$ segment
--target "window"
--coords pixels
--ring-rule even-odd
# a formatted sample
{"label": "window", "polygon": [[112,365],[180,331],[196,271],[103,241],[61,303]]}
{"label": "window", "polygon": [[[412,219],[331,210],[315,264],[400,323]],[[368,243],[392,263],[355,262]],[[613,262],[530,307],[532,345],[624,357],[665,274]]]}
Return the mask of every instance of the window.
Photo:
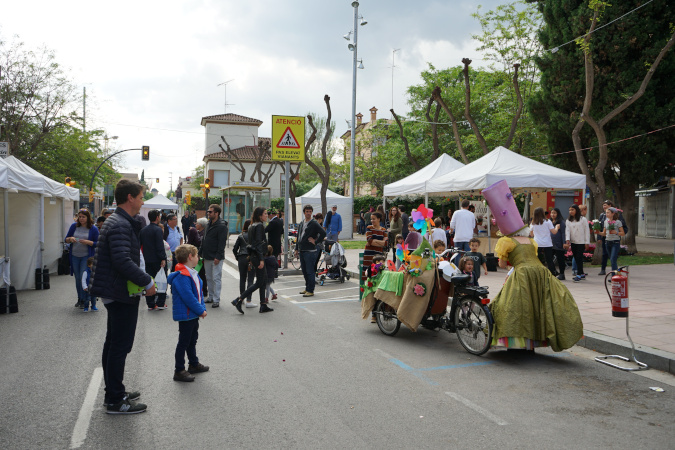
{"label": "window", "polygon": [[229,186],[230,182],[229,181],[229,170],[213,170],[213,176],[212,185],[218,187],[224,187]]}

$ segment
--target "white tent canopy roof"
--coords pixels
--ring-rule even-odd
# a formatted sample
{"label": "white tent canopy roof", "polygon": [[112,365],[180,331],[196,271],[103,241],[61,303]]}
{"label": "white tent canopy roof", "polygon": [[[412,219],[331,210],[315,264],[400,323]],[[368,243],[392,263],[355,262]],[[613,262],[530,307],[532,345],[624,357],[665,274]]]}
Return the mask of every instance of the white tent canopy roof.
{"label": "white tent canopy roof", "polygon": [[[310,199],[321,198],[321,190],[323,184],[319,183],[308,192],[301,196],[301,199]],[[327,188],[326,194],[326,198],[337,199],[341,199],[348,200],[344,203],[351,203],[350,198],[348,197],[342,196],[334,192]]]}
{"label": "white tent canopy roof", "polygon": [[447,154],[441,154],[441,156],[420,170],[402,179],[384,186],[383,192],[385,197],[395,197],[409,195],[419,195],[427,192],[427,185],[428,181],[437,178],[461,168],[466,165],[454,159]]}
{"label": "white tent canopy roof", "polygon": [[586,189],[586,177],[582,174],[566,171],[534,160],[511,151],[501,146],[481,158],[463,167],[443,176],[427,182],[427,190],[430,195],[447,195],[453,193],[468,193],[484,189],[501,180],[505,180],[512,190],[546,191],[552,189]]}
{"label": "white tent canopy roof", "polygon": [[80,197],[79,189],[68,187],[39,173],[13,156],[9,156],[0,160],[0,188],[13,189],[20,191],[49,195],[62,198],[69,200],[79,201]]}
{"label": "white tent canopy roof", "polygon": [[178,205],[164,196],[159,194],[151,199],[144,201],[143,209],[178,209]]}

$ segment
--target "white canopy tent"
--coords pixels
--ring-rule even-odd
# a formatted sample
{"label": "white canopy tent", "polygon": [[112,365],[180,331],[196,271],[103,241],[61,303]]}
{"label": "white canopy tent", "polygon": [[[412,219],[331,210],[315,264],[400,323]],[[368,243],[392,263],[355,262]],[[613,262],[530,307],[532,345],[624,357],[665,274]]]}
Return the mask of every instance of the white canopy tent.
{"label": "white canopy tent", "polygon": [[[338,211],[342,218],[343,229],[339,236],[340,239],[351,239],[353,236],[353,206],[352,201],[349,197],[341,196],[327,188],[326,194],[327,206],[330,211],[331,205],[337,205]],[[300,197],[302,208],[306,205],[311,205],[314,209],[314,213],[320,212],[321,208],[321,191],[322,185],[319,183],[307,193]],[[300,214],[300,220],[303,220],[303,216]]]}
{"label": "white canopy tent", "polygon": [[11,284],[18,290],[35,288],[35,269],[45,266],[51,271],[55,269],[63,248],[63,240],[69,226],[72,222],[75,202],[79,201],[79,190],[68,187],[44,176],[12,156],[0,160],[0,188],[3,194],[0,198],[0,208],[3,212],[4,219],[0,224],[0,234],[5,238],[0,252],[4,266],[10,259],[12,268],[10,275]]}
{"label": "white canopy tent", "polygon": [[480,191],[501,180],[505,180],[513,191],[547,191],[553,189],[586,189],[586,179],[584,175],[560,169],[534,160],[511,151],[500,146],[488,154],[469,164],[446,175],[430,180],[427,184],[427,192],[431,195],[470,194],[480,194]]}
{"label": "white canopy tent", "polygon": [[443,154],[435,160],[423,168],[412,174],[402,179],[390,184],[384,186],[383,193],[384,197],[395,197],[413,195],[425,195],[425,203],[428,203],[427,184],[430,181],[438,178],[466,166],[464,164],[454,159],[447,154]]}
{"label": "white canopy tent", "polygon": [[179,207],[177,204],[170,200],[166,197],[160,194],[159,194],[151,199],[145,201],[143,206],[141,208],[140,213],[149,223],[148,212],[152,210],[162,210],[167,209],[172,210],[176,210],[178,214]]}
{"label": "white canopy tent", "polygon": [[[513,192],[542,192],[554,189],[586,189],[586,179],[585,175],[567,171],[542,163],[516,153],[500,146],[486,155],[471,163],[444,176],[431,180],[427,184],[427,190],[430,195],[480,195],[482,190],[501,180],[505,180]],[[491,250],[490,235],[490,210],[488,207],[488,245]]]}

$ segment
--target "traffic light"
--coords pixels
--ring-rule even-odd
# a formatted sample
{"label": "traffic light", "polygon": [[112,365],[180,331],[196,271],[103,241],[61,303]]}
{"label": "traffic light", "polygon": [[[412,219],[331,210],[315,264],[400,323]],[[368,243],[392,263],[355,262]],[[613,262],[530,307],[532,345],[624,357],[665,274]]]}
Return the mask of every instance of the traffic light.
{"label": "traffic light", "polygon": [[185,196],[185,202],[187,205],[191,205],[191,196],[190,192],[187,192]]}
{"label": "traffic light", "polygon": [[142,160],[147,161],[149,160],[150,150],[149,146],[142,146]]}
{"label": "traffic light", "polygon": [[72,177],[65,177],[65,185],[69,187],[73,187],[75,184],[74,180],[73,182],[71,178]]}
{"label": "traffic light", "polygon": [[158,178],[156,178],[156,183],[159,183],[160,181],[160,179]]}
{"label": "traffic light", "polygon": [[90,203],[93,202],[94,196],[94,192],[95,191],[91,190],[89,192],[89,201]]}
{"label": "traffic light", "polygon": [[210,191],[210,180],[209,178],[205,178],[204,183],[204,192],[207,197]]}

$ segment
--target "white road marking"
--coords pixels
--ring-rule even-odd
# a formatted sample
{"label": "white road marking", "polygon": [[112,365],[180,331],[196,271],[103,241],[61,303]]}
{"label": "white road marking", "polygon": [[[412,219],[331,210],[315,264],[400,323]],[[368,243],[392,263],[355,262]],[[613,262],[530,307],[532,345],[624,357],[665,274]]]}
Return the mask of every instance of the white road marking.
{"label": "white road marking", "polygon": [[298,304],[319,303],[345,302],[353,302],[358,301],[358,297],[354,298],[346,298],[336,299],[318,300],[320,299],[314,300],[309,300],[305,301],[301,300],[290,300],[291,303]]}
{"label": "white road marking", "polygon": [[103,371],[101,367],[97,367],[94,371],[81,408],[73,432],[71,439],[71,449],[75,449],[80,447],[85,442],[99,387],[100,387],[103,376]]}
{"label": "white road marking", "polygon": [[[324,291],[323,290],[315,291],[315,295],[321,294],[321,295],[332,292],[336,292],[348,290],[356,291],[358,290],[358,286],[354,286],[348,288],[336,289]],[[295,295],[295,293],[293,296],[303,295],[304,294],[299,294]]]}
{"label": "white road marking", "polygon": [[227,273],[238,280],[240,276],[239,272],[238,270],[231,267],[227,264],[222,261],[221,262],[223,265],[223,271]]}
{"label": "white road marking", "polygon": [[380,349],[374,349],[375,352],[388,359],[394,359],[394,357],[385,352]]}
{"label": "white road marking", "polygon": [[494,422],[498,425],[503,426],[508,425],[508,423],[497,416],[493,414],[487,410],[454,392],[445,392],[445,394],[456,400],[484,416],[488,419]]}

